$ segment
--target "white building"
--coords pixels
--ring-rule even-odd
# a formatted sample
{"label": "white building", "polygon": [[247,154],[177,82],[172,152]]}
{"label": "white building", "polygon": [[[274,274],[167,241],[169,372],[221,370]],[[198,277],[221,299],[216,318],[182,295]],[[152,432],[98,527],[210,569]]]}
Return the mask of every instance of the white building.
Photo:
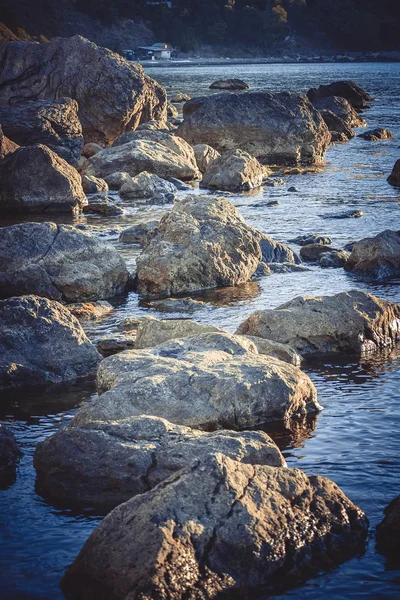
{"label": "white building", "polygon": [[140,51],[141,50],[147,51],[149,58],[160,59],[170,59],[171,57],[172,48],[169,44],[165,43],[156,43],[151,46],[147,46],[139,47]]}

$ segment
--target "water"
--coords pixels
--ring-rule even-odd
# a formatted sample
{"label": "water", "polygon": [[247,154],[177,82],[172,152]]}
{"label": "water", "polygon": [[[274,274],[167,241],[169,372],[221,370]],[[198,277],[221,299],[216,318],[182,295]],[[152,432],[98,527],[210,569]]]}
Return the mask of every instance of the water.
{"label": "water", "polygon": [[[376,101],[364,115],[370,128],[385,126],[393,132],[395,140],[373,143],[357,138],[329,149],[322,173],[283,177],[288,185],[240,195],[227,195],[252,225],[283,242],[304,233],[317,232],[331,237],[333,246],[338,247],[389,228],[399,230],[399,192],[385,181],[399,155],[400,123],[400,64],[263,65],[152,67],[146,71],[166,86],[172,96],[178,90],[194,96],[211,93],[208,87],[215,79],[237,77],[247,80],[254,89],[306,91],[310,87],[338,79],[353,79],[368,90]],[[316,385],[324,410],[311,425],[292,432],[272,432],[283,450],[288,464],[335,480],[354,502],[365,510],[371,522],[370,540],[364,554],[292,591],[285,593],[286,597],[317,599],[328,595],[333,598],[394,599],[400,597],[400,571],[391,568],[375,550],[373,532],[386,504],[399,493],[400,457],[400,395],[400,351],[376,356],[368,360],[347,362],[338,358],[306,365],[306,370]],[[53,507],[36,493],[32,456],[37,443],[70,421],[78,406],[94,394],[89,384],[73,391],[16,394],[2,401],[0,417],[14,432],[24,453],[20,463],[15,484],[0,494],[0,598],[7,600],[54,600],[62,597],[58,580],[102,517],[92,512],[78,513]],[[116,330],[125,316],[151,314],[157,317],[189,317],[233,331],[246,316],[256,309],[274,307],[300,294],[331,294],[354,288],[365,290],[387,299],[400,302],[399,280],[381,284],[359,280],[339,269],[321,269],[314,266],[310,272],[275,275],[234,288],[213,291],[199,296],[203,303],[195,305],[191,312],[172,311],[167,302],[157,306],[141,301],[134,292],[113,301],[116,310],[111,316],[86,329],[93,340]],[[55,220],[84,225],[115,244],[133,269],[139,248],[118,244],[118,230],[134,222],[161,216],[168,207],[128,208],[127,216],[114,218],[82,217],[68,219],[64,216]],[[361,210],[366,214],[360,219],[333,219],[329,217],[351,210]],[[268,200],[279,200],[279,205],[272,207],[256,206]],[[297,194],[286,191],[292,185],[298,189]]]}

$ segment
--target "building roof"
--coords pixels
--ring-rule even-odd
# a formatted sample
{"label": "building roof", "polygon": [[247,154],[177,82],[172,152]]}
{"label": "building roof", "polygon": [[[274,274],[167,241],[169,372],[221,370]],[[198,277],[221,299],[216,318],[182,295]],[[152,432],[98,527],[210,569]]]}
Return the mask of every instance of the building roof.
{"label": "building roof", "polygon": [[139,48],[141,49],[155,51],[161,51],[163,50],[168,51],[172,51],[172,48],[170,44],[164,43],[155,43],[151,46],[140,46]]}

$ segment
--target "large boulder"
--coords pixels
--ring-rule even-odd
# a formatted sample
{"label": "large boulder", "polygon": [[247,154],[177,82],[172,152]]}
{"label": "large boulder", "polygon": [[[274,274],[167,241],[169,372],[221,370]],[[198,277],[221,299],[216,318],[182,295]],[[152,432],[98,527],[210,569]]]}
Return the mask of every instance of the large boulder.
{"label": "large boulder", "polygon": [[76,169],[71,166],[54,152],[44,145],[21,147],[5,156],[0,162],[0,207],[4,212],[57,211],[79,212],[87,202],[85,194],[82,187],[81,178]]}
{"label": "large boulder", "polygon": [[29,294],[36,294],[55,300],[75,302],[108,298],[124,291],[128,280],[128,273],[125,263],[113,246],[108,244],[89,233],[83,232],[71,226],[45,222],[41,223],[26,223],[0,228],[0,298]]}
{"label": "large boulder", "polygon": [[201,324],[189,319],[165,319],[161,320],[151,317],[141,320],[138,327],[136,339],[135,348],[139,349],[153,347],[173,339],[188,337],[204,333],[215,332],[222,332],[222,330],[212,325]]}
{"label": "large boulder", "polygon": [[60,303],[36,296],[31,295],[0,300],[0,390],[24,386],[31,386],[49,383],[60,383],[76,379],[94,372],[101,358],[96,349],[86,336],[78,320]]}
{"label": "large boulder", "polygon": [[385,516],[381,523],[378,524],[376,532],[377,545],[377,549],[393,558],[398,562],[399,558],[400,544],[400,496],[396,496],[389,504],[384,511]]}
{"label": "large boulder", "polygon": [[263,179],[267,174],[265,167],[262,167],[258,160],[245,151],[234,149],[226,152],[209,164],[200,183],[200,187],[218,190],[237,192],[248,191],[261,186]]}
{"label": "large boulder", "polygon": [[8,137],[4,135],[2,128],[0,123],[0,160],[2,160],[6,155],[15,151],[19,146],[15,143],[7,138]]}
{"label": "large boulder", "polygon": [[0,489],[7,487],[15,481],[17,463],[20,456],[20,453],[17,442],[13,433],[8,429],[4,425],[0,424]]}
{"label": "large boulder", "polygon": [[191,144],[206,143],[221,153],[228,150],[237,149],[243,150],[256,157],[263,164],[310,164],[322,161],[331,139],[329,131],[318,111],[314,108],[307,98],[298,94],[286,92],[277,93],[261,92],[243,94],[219,94],[201,102],[199,108],[190,114],[178,128],[177,133]]}
{"label": "large boulder", "polygon": [[13,104],[9,106],[0,107],[0,121],[5,135],[21,146],[27,146],[42,144],[50,148],[62,158],[72,165],[76,167],[81,156],[84,143],[81,124],[78,117],[78,105],[76,101],[69,98],[61,98],[54,100],[39,100]]}
{"label": "large boulder", "polygon": [[400,187],[400,159],[398,160],[397,160],[393,168],[392,172],[388,178],[388,182],[392,185]]}
{"label": "large boulder", "polygon": [[149,349],[127,351],[105,359],[100,365],[97,376],[99,398],[92,403],[83,406],[74,418],[74,426],[94,421],[107,421],[145,414],[162,417],[172,422],[209,431],[224,428],[237,430],[254,427],[266,422],[281,419],[288,421],[291,417],[317,412],[320,408],[316,398],[316,390],[308,376],[294,366],[266,355],[259,355],[255,345],[247,339],[224,333],[206,333],[190,337],[172,340]]}
{"label": "large boulder", "polygon": [[290,345],[302,355],[331,352],[345,352],[362,353],[393,345],[400,340],[400,305],[380,299],[364,292],[355,290],[330,296],[310,297],[298,297],[274,309],[255,311],[239,327],[236,333],[244,335],[257,336]]}
{"label": "large boulder", "polygon": [[277,243],[245,223],[238,210],[227,199],[208,196],[198,196],[192,195],[175,204],[172,210],[161,219],[157,234],[147,245],[137,261],[138,292],[144,296],[170,295],[204,289],[234,285],[248,281],[255,272],[261,260],[268,262],[295,262],[294,253],[283,245]]}
{"label": "large boulder", "polygon": [[0,61],[2,68],[0,75],[0,105],[5,107],[32,100],[51,100],[66,97],[76,100],[79,106],[79,116],[86,142],[110,143],[125,131],[136,128],[140,123],[153,119],[165,119],[167,102],[165,89],[145,74],[143,69],[138,63],[128,62],[119,55],[97,45],[80,36],[75,36],[70,38],[55,38],[45,44],[13,42],[2,44],[0,48]]}
{"label": "large boulder", "polygon": [[318,89],[312,88],[307,92],[307,96],[313,103],[322,98],[334,96],[343,98],[347,100],[354,109],[363,109],[368,107],[368,104],[372,99],[370,95],[356,83],[351,81],[338,81],[327,85],[321,85]]}
{"label": "large boulder", "polygon": [[174,473],[213,452],[220,452],[239,462],[268,465],[278,467],[284,466],[285,462],[278,448],[267,434],[260,432],[241,432],[222,431],[208,433],[171,423],[161,418],[150,416],[139,416],[106,423],[96,422],[76,427],[70,426],[61,430],[37,446],[33,462],[37,472],[39,486],[44,493],[52,498],[84,506],[99,506],[109,510],[134,496],[150,490]]}
{"label": "large boulder", "polygon": [[365,125],[365,122],[349,101],[342,97],[336,96],[316,96],[312,101],[312,103],[319,112],[327,111],[331,112],[344,122],[345,125],[349,128],[359,127]]}
{"label": "large boulder", "polygon": [[205,173],[209,165],[215,160],[220,157],[220,153],[211,147],[206,144],[198,144],[193,147],[193,149],[197,165],[201,173]]}
{"label": "large boulder", "polygon": [[369,522],[362,510],[353,504],[331,480],[318,476],[308,476],[300,470],[240,463],[218,452],[182,470],[152,490],[129,500],[112,511],[92,534],[64,578],[62,588],[69,599],[103,598],[117,600],[161,598],[180,600],[187,598],[254,597],[264,590],[281,592],[284,587],[301,583],[319,572],[335,566],[363,550]]}
{"label": "large boulder", "polygon": [[366,238],[353,244],[352,250],[349,258],[346,264],[345,268],[356,273],[380,279],[396,276],[400,274],[400,232],[390,230],[386,230],[371,238]]}

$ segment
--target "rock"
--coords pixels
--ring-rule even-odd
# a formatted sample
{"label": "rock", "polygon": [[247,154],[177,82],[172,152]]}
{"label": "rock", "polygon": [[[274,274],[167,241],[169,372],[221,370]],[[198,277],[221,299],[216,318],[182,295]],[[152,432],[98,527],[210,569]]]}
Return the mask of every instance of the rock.
{"label": "rock", "polygon": [[330,110],[318,109],[325,122],[331,134],[332,142],[345,142],[356,136],[354,132],[346,123],[346,122]]}
{"label": "rock", "polygon": [[264,310],[255,312],[239,326],[236,333],[240,335],[256,336],[290,345],[301,355],[331,352],[350,352],[359,354],[394,345],[400,338],[400,305],[380,299],[364,292],[354,290],[330,296],[310,297],[311,296],[298,297],[272,310]]}
{"label": "rock", "polygon": [[160,222],[159,220],[152,220],[145,222],[139,223],[127,228],[122,231],[119,237],[119,241],[123,243],[130,244],[139,244],[144,247],[148,244],[151,239],[157,235]]}
{"label": "rock", "polygon": [[66,308],[80,321],[88,321],[95,320],[103,318],[107,316],[114,311],[114,307],[110,303],[106,301],[96,301],[98,302],[86,303],[76,303],[67,305]]}
{"label": "rock", "polygon": [[177,130],[177,134],[193,145],[205,143],[222,153],[228,150],[239,149],[247,152],[264,164],[311,164],[322,161],[331,139],[328,129],[319,113],[306,98],[298,94],[286,92],[277,93],[261,92],[254,92],[243,94],[218,94],[203,101],[200,107],[187,117]]}
{"label": "rock", "polygon": [[10,140],[4,135],[1,125],[0,126],[0,160],[2,160],[8,154],[13,152],[18,149],[19,146],[12,141]]}
{"label": "rock", "polygon": [[376,531],[377,547],[378,551],[382,552],[397,560],[399,556],[400,542],[400,495],[391,501],[384,511],[385,516],[382,522],[378,524]]}
{"label": "rock", "polygon": [[361,134],[359,134],[359,137],[369,141],[378,141],[384,139],[393,139],[393,134],[388,130],[384,128],[376,128],[378,129],[371,130]]}
{"label": "rock", "polygon": [[301,357],[293,348],[286,344],[282,344],[274,341],[252,336],[244,336],[255,345],[259,354],[271,356],[288,363],[300,367],[302,361]]}
{"label": "rock", "polygon": [[180,191],[193,191],[193,186],[189,185],[185,183],[180,180],[173,177],[169,177],[168,176],[167,181],[174,184],[176,188]]}
{"label": "rock", "polygon": [[0,292],[3,297],[15,296],[32,293],[55,300],[62,300],[66,302],[76,302],[103,299],[122,293],[127,285],[128,273],[125,263],[113,246],[102,241],[95,236],[68,225],[59,225],[49,222],[27,223],[0,228]]}
{"label": "rock", "polygon": [[313,244],[330,245],[332,242],[330,238],[316,233],[308,234],[301,235],[293,239],[289,240],[290,243],[294,243],[303,246]]}
{"label": "rock", "polygon": [[205,333],[217,332],[222,333],[222,330],[212,325],[201,324],[188,319],[169,319],[161,320],[154,318],[145,318],[140,322],[137,333],[135,348],[140,349],[153,347],[171,340],[179,338],[184,338]]}
{"label": "rock", "polygon": [[336,251],[329,252],[322,254],[319,260],[319,266],[326,268],[336,268],[345,267],[345,266],[350,255],[343,250],[334,250]]}
{"label": "rock", "polygon": [[128,173],[124,172],[116,172],[106,176],[104,179],[108,185],[110,190],[119,191],[124,184],[128,182],[132,179]]}
{"label": "rock", "polygon": [[87,165],[88,161],[85,157],[81,156],[81,157],[79,160],[77,165],[76,166],[78,173],[83,173]]}
{"label": "rock", "polygon": [[192,100],[191,99],[191,97],[189,95],[179,92],[178,92],[171,98],[171,102],[176,103],[181,103]]}
{"label": "rock", "polygon": [[345,268],[356,273],[369,276],[380,279],[396,276],[400,274],[400,233],[395,231],[387,230],[371,238],[366,238],[358,242],[355,242]]}
{"label": "rock", "polygon": [[0,390],[29,385],[33,386],[48,383],[59,383],[76,379],[89,374],[93,374],[100,360],[100,356],[85,334],[78,320],[61,304],[36,296],[29,295],[0,301]]}
{"label": "rock", "polygon": [[242,90],[249,89],[250,85],[242,80],[238,79],[228,79],[226,80],[219,80],[215,82],[210,85],[210,89],[227,90]]}
{"label": "rock", "polygon": [[127,351],[105,359],[100,365],[97,376],[99,397],[93,402],[82,407],[73,419],[74,426],[95,421],[107,421],[145,414],[162,417],[172,422],[208,431],[224,428],[237,430],[251,428],[269,421],[286,420],[299,415],[317,412],[320,408],[316,398],[316,390],[308,376],[294,366],[266,355],[259,355],[254,344],[245,338],[217,332],[197,335],[169,341],[149,349]]}
{"label": "rock", "polygon": [[302,246],[300,250],[300,256],[303,261],[308,262],[318,262],[323,254],[326,253],[339,252],[339,250],[326,245],[313,243],[306,245]]}
{"label": "rock", "polygon": [[99,152],[103,150],[102,146],[98,144],[93,142],[89,142],[84,145],[82,151],[82,156],[86,158],[90,158]]}
{"label": "rock", "polygon": [[280,593],[283,586],[293,586],[360,553],[364,549],[369,522],[361,509],[354,505],[331,480],[318,476],[308,476],[300,470],[241,463],[219,453],[215,453],[180,471],[149,492],[139,495],[114,509],[92,534],[63,579],[62,588],[68,598],[78,599],[99,597],[98,589],[110,600],[133,598],[167,598],[172,599],[234,597],[254,596],[263,589]]}
{"label": "rock", "polygon": [[82,178],[82,183],[83,191],[87,194],[94,194],[103,192],[107,192],[109,189],[108,184],[102,179],[91,176],[83,175]]}
{"label": "rock", "polygon": [[237,192],[248,191],[261,186],[265,173],[265,167],[262,167],[258,160],[248,153],[241,150],[231,150],[226,152],[216,159],[208,166],[200,183],[200,187],[218,190]]}
{"label": "rock", "polygon": [[312,102],[316,109],[321,112],[325,111],[333,113],[337,117],[341,119],[341,120],[348,129],[367,125],[362,118],[346,99],[338,96],[324,96],[314,98]]}
{"label": "rock", "polygon": [[205,96],[200,96],[202,97],[197,97],[190,99],[186,101],[182,108],[183,114],[184,119],[185,119],[191,114],[200,108],[209,97]]}
{"label": "rock", "polygon": [[262,432],[249,432],[237,433],[225,430],[208,433],[173,424],[161,418],[150,416],[139,416],[108,423],[97,422],[77,427],[66,427],[37,446],[34,461],[40,488],[49,497],[82,506],[97,507],[109,510],[136,495],[145,493],[175,473],[214,452],[221,452],[238,462],[262,464],[277,467],[285,466],[285,461],[278,448],[267,434]]}
{"label": "rock", "polygon": [[[0,424],[0,489],[7,487],[13,483],[15,479],[18,460],[20,456],[20,452],[14,434],[8,429],[4,425]],[[271,440],[271,446],[273,443]]]}
{"label": "rock", "polygon": [[176,187],[168,181],[152,173],[143,171],[123,184],[120,190],[120,194],[124,199],[147,198],[157,198],[163,194],[165,195],[170,194],[174,195],[177,191]]}
{"label": "rock", "polygon": [[205,306],[204,302],[199,300],[195,300],[189,297],[190,298],[167,298],[160,300],[155,300],[146,302],[148,306],[157,310],[161,312],[173,313],[184,312],[182,313],[192,312],[201,308]]}
{"label": "rock", "polygon": [[298,193],[299,191],[299,189],[293,186],[289,187],[287,191],[293,193]]}
{"label": "rock", "polygon": [[285,185],[285,181],[281,178],[277,177],[267,177],[263,179],[262,185],[264,186],[271,187],[275,187]]}
{"label": "rock", "polygon": [[215,160],[220,157],[220,153],[215,150],[210,146],[206,144],[198,144],[193,147],[194,152],[197,165],[201,173],[205,173],[210,164]]}
{"label": "rock", "polygon": [[88,203],[83,210],[84,214],[99,214],[105,216],[118,216],[123,215],[125,211],[120,207],[110,200],[106,193],[99,193],[99,194],[88,196]]}
{"label": "rock", "polygon": [[55,211],[61,211],[78,212],[86,204],[87,200],[82,187],[81,178],[76,170],[45,145],[20,147],[0,161],[0,206],[4,212]]}
{"label": "rock", "polygon": [[273,273],[272,272],[268,264],[262,261],[261,261],[252,277],[252,279],[258,279],[262,277],[271,275]]}
{"label": "rock", "polygon": [[126,350],[133,349],[135,346],[135,336],[131,334],[123,334],[117,333],[110,336],[105,336],[97,341],[97,350],[105,357],[113,355]]}
{"label": "rock", "polygon": [[[138,126],[136,130],[137,132],[142,131],[140,132],[151,131],[155,131],[167,133],[171,131],[177,129],[167,120],[151,120],[144,123]],[[128,130],[127,133],[132,133],[134,130]]]}
{"label": "rock", "polygon": [[364,216],[364,212],[359,210],[351,210],[343,213],[327,215],[323,216],[323,218],[331,219],[335,219],[356,218],[360,218]]}
{"label": "rock", "polygon": [[322,98],[333,96],[345,98],[354,109],[364,109],[368,107],[368,102],[372,101],[371,97],[368,93],[355,83],[351,81],[338,81],[327,85],[322,85],[317,89],[310,89],[307,94],[308,97],[313,103]]}
{"label": "rock", "polygon": [[[60,98],[52,100],[38,100],[27,102],[20,102],[0,107],[0,121],[5,135],[11,139],[20,146],[29,146],[42,144],[48,147],[71,165],[76,166],[80,158],[84,142],[81,124],[78,117],[78,105],[76,101],[69,98]],[[0,98],[2,93],[0,88]]]}
{"label": "rock", "polygon": [[167,107],[167,116],[170,117],[177,118],[179,115],[179,113],[176,107],[172,104],[168,102]]}
{"label": "rock", "polygon": [[287,262],[283,262],[281,263],[269,263],[269,268],[272,273],[278,273],[299,272],[310,271],[309,268],[301,264],[294,264]]}
{"label": "rock", "polygon": [[396,186],[400,186],[400,159],[398,160],[397,160],[394,166],[391,174],[388,178],[388,182],[393,185]]}
{"label": "rock", "polygon": [[112,142],[127,129],[134,129],[141,123],[154,118],[165,119],[167,102],[165,89],[145,74],[143,68],[137,63],[125,61],[122,57],[79,36],[68,38],[54,38],[46,44],[12,42],[3,44],[0,50],[0,62],[2,66],[0,77],[0,103],[4,108],[23,101],[38,100],[53,100],[64,96],[76,100],[79,106],[79,117],[86,142],[96,142],[102,145]]}

